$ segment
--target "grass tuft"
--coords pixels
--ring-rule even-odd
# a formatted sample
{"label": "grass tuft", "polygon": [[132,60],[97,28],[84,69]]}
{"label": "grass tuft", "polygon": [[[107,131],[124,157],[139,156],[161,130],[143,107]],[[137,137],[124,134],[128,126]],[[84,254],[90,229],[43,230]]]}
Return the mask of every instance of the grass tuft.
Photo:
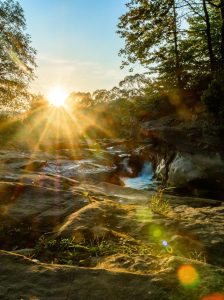
{"label": "grass tuft", "polygon": [[152,211],[153,212],[162,215],[167,215],[170,211],[171,213],[171,207],[167,199],[164,199],[164,191],[168,189],[166,188],[160,188],[155,195],[152,196],[150,201],[149,203],[149,207]]}

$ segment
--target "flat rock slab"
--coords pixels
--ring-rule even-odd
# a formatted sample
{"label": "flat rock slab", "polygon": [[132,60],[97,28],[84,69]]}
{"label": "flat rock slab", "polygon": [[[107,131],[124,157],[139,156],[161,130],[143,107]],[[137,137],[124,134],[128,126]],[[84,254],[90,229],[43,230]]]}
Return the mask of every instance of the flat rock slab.
{"label": "flat rock slab", "polygon": [[34,262],[22,256],[14,254],[8,252],[0,251],[0,298],[6,300],[30,299],[47,300],[67,300],[102,300],[106,299],[111,300],[124,300],[128,299],[135,300],[147,300],[167,300],[171,299],[186,300],[190,299],[195,300],[201,299],[205,295],[215,292],[220,293],[224,292],[223,284],[224,280],[224,273],[223,269],[214,268],[209,265],[195,263],[194,267],[200,276],[200,281],[193,289],[187,289],[181,286],[178,280],[177,271],[180,266],[188,262],[175,259],[168,260],[164,267],[164,271],[148,275],[111,271],[100,269],[94,269],[80,268],[65,266],[41,264]]}
{"label": "flat rock slab", "polygon": [[[42,299],[47,300],[54,299],[72,299],[76,300],[81,299],[97,299],[149,299],[149,295],[151,291],[150,287],[153,285],[152,276],[138,275],[130,274],[126,273],[112,272],[106,270],[78,268],[65,266],[48,265],[42,264],[37,264],[24,257],[0,251],[0,295],[1,299],[9,300],[18,299]],[[154,297],[151,299],[157,299]]]}

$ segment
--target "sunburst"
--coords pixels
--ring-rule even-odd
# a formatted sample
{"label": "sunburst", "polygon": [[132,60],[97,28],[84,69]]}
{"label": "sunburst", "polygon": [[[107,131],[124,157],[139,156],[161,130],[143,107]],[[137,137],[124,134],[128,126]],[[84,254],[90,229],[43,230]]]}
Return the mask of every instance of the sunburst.
{"label": "sunburst", "polygon": [[47,95],[47,99],[51,105],[52,105],[59,108],[65,105],[65,102],[68,96],[67,92],[62,88],[60,87],[55,87],[50,89]]}

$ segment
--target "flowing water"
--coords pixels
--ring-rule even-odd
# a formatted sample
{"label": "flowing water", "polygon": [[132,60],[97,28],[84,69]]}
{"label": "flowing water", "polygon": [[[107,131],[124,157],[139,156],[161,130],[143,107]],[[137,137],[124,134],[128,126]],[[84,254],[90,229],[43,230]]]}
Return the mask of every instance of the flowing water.
{"label": "flowing water", "polygon": [[91,149],[83,149],[79,158],[73,158],[71,150],[67,149],[62,149],[53,153],[42,151],[33,152],[16,150],[5,150],[0,152],[0,180],[15,181],[19,178],[26,178],[27,181],[30,174],[40,174],[62,176],[80,181],[84,180],[98,182],[111,182],[114,184],[120,184],[119,177],[126,187],[130,187],[139,190],[153,188],[157,185],[153,178],[154,173],[151,162],[145,162],[139,174],[134,179],[133,177],[136,173],[135,166],[130,164],[130,160],[131,154],[118,147],[107,147],[106,150],[100,150],[96,153]]}
{"label": "flowing water", "polygon": [[152,164],[149,162],[145,162],[141,171],[136,178],[122,178],[122,182],[123,181],[125,186],[128,187],[140,190],[156,187],[157,183],[154,179],[153,181],[153,174],[154,176]]}

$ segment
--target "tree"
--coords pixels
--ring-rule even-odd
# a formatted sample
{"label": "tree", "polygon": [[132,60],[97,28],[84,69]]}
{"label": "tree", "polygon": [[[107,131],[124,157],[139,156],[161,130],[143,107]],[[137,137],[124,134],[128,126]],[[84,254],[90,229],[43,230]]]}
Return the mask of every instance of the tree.
{"label": "tree", "polygon": [[178,20],[178,14],[175,0],[157,0],[153,1],[143,0],[131,0],[127,5],[128,11],[120,17],[120,21],[118,25],[118,34],[125,39],[125,47],[120,50],[120,55],[124,56],[123,66],[138,62],[151,70],[150,71],[161,76],[164,72],[164,61],[167,62],[167,56],[165,52],[168,47],[172,53],[169,57],[169,63],[172,67],[167,70],[170,79],[172,77],[171,87],[183,88],[181,60],[179,49],[180,30]]}
{"label": "tree", "polygon": [[115,86],[116,87],[113,87],[110,91],[110,100],[112,101],[117,100],[122,97],[122,93],[120,89],[119,88]]}
{"label": "tree", "polygon": [[34,77],[35,59],[36,50],[31,47],[31,41],[30,37],[26,32],[26,22],[23,9],[17,1],[11,0],[0,0],[0,41],[1,45],[0,50],[0,104],[14,109],[23,106],[30,96],[27,90],[30,80]]}
{"label": "tree", "polygon": [[122,96],[125,97],[129,98],[137,96],[142,96],[145,94],[145,90],[147,87],[151,82],[152,81],[143,74],[134,74],[136,75],[132,75],[126,76],[121,82],[120,80],[119,86],[121,90]]}
{"label": "tree", "polygon": [[110,95],[109,91],[108,91],[105,89],[99,89],[95,91],[94,90],[93,95],[94,103],[96,104],[105,103],[109,101],[110,101]]}
{"label": "tree", "polygon": [[204,26],[202,30],[198,31],[198,33],[203,33],[203,31],[205,32],[206,36],[207,47],[207,51],[209,56],[210,64],[210,69],[212,76],[214,73],[216,65],[215,56],[213,48],[213,41],[212,34],[210,10],[208,6],[207,0],[203,0],[195,2],[196,1],[188,0],[181,0],[185,3],[188,8],[188,12],[191,18],[195,18],[199,19],[199,22],[204,24]]}
{"label": "tree", "polygon": [[70,107],[72,107],[74,110],[79,109],[90,107],[92,104],[93,106],[93,100],[90,93],[88,92],[72,92],[68,97],[67,101],[66,101]]}
{"label": "tree", "polygon": [[217,69],[217,65],[220,65],[221,56],[219,48],[220,48],[220,37],[221,19],[217,10],[209,6],[207,11],[209,18],[209,33],[202,1],[197,3],[197,6],[192,4],[186,21],[188,22],[188,29],[180,43],[180,50],[182,57],[182,64],[184,71],[186,84],[186,88],[195,88],[201,90],[207,88],[208,84],[211,80],[214,73]]}
{"label": "tree", "polygon": [[221,58],[222,66],[221,64],[222,71],[224,68],[224,0],[217,0],[219,1],[211,0],[207,0],[209,4],[219,10],[220,12],[222,22],[221,27],[221,31],[220,29],[221,35],[221,40],[220,47]]}

